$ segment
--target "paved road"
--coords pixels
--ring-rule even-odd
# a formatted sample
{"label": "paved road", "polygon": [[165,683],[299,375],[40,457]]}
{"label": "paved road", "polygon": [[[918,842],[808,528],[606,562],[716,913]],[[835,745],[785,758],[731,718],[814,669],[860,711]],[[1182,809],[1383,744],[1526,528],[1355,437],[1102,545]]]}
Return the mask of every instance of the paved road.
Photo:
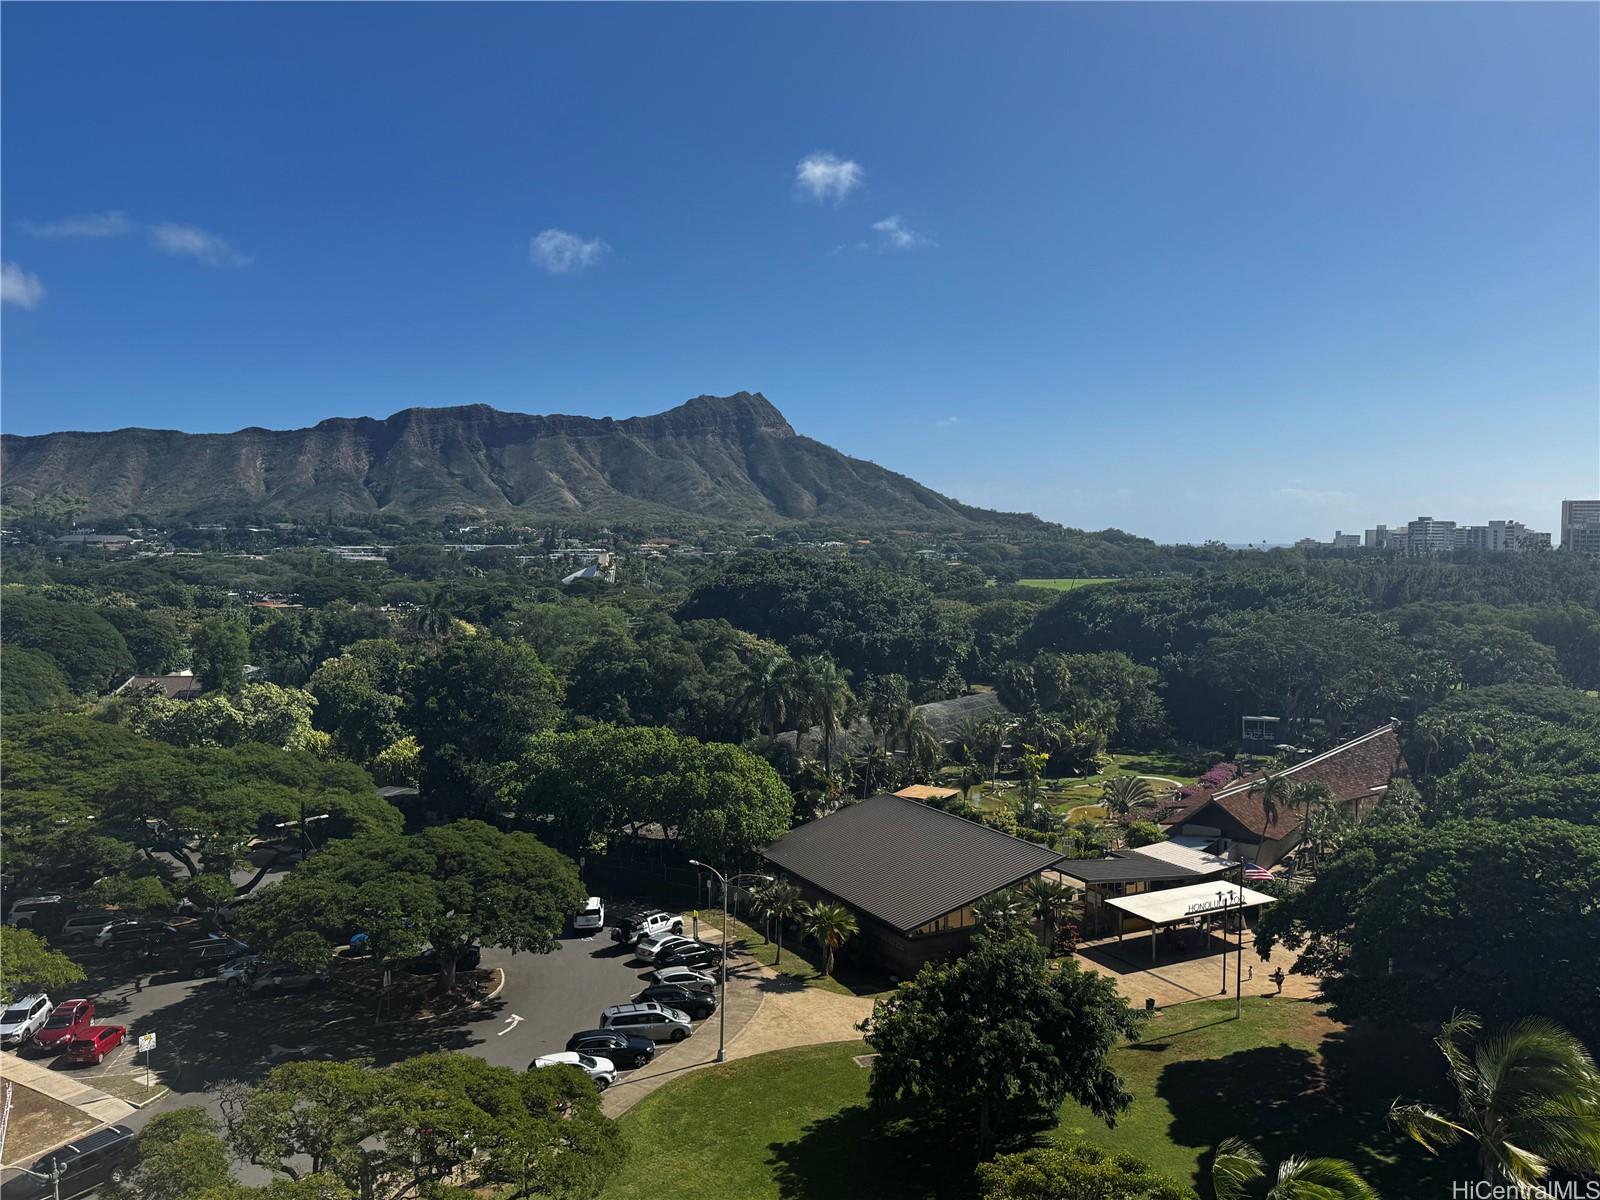
{"label": "paved road", "polygon": [[[237,1002],[223,985],[165,974],[134,978],[134,961],[91,949],[74,949],[90,980],[73,991],[97,1000],[99,1021],[128,1025],[131,1038],[153,1030],[159,1037],[153,1064],[158,1082],[172,1089],[172,1094],[139,1112],[129,1123],[139,1127],[157,1112],[194,1103],[218,1111],[214,1089],[226,1080],[255,1081],[279,1062],[305,1058],[370,1058],[379,1066],[440,1049],[476,1054],[494,1064],[522,1070],[539,1054],[562,1049],[573,1031],[594,1027],[604,1006],[628,1001],[644,984],[645,967],[603,933],[588,937],[567,936],[557,952],[543,956],[486,949],[482,965],[503,969],[506,983],[500,994],[477,1010],[419,1022],[375,1023],[369,1000],[349,998],[335,990],[251,997]],[[80,1073],[91,1084],[95,1069]]]}

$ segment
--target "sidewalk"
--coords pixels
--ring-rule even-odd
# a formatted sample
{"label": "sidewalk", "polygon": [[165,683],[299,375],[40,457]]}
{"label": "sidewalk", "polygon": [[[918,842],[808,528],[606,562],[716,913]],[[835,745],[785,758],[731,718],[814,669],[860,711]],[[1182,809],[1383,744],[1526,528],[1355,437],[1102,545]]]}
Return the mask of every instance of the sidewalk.
{"label": "sidewalk", "polygon": [[602,1094],[602,1110],[612,1117],[619,1116],[657,1088],[690,1070],[715,1061],[718,1047],[719,1023],[725,1015],[730,1058],[735,1040],[762,1008],[766,993],[760,986],[763,970],[755,963],[746,963],[728,972],[726,1003],[724,1009],[699,1023],[693,1036],[683,1042],[660,1044],[656,1058],[650,1064],[622,1076]]}
{"label": "sidewalk", "polygon": [[134,1106],[62,1073],[23,1058],[12,1052],[0,1053],[0,1078],[76,1111],[82,1119],[60,1121],[59,1137],[54,1137],[54,1126],[47,1134],[43,1144],[30,1140],[29,1144],[14,1144],[8,1137],[6,1165],[27,1161],[94,1128],[123,1120],[136,1111]]}

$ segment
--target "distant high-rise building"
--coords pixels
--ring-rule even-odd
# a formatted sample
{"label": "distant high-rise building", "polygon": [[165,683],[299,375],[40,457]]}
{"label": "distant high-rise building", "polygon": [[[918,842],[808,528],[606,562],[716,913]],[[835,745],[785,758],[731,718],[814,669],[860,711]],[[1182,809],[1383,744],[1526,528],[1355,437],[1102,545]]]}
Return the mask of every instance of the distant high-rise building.
{"label": "distant high-rise building", "polygon": [[1564,550],[1591,553],[1600,553],[1600,500],[1563,500],[1561,511],[1561,534],[1560,547]]}
{"label": "distant high-rise building", "polygon": [[1412,554],[1447,553],[1455,548],[1456,522],[1436,520],[1430,516],[1422,516],[1409,522],[1407,527],[1406,550]]}
{"label": "distant high-rise building", "polygon": [[1360,548],[1362,544],[1362,539],[1360,535],[1352,534],[1345,534],[1337,529],[1332,542],[1333,549],[1347,549]]}
{"label": "distant high-rise building", "polygon": [[1365,530],[1364,535],[1364,546],[1369,549],[1389,549],[1390,532],[1386,525],[1380,524],[1374,528]]}
{"label": "distant high-rise building", "polygon": [[1510,552],[1549,547],[1550,535],[1531,530],[1520,522],[1507,520],[1493,520],[1484,525],[1457,527],[1456,534],[1459,548],[1493,552]]}

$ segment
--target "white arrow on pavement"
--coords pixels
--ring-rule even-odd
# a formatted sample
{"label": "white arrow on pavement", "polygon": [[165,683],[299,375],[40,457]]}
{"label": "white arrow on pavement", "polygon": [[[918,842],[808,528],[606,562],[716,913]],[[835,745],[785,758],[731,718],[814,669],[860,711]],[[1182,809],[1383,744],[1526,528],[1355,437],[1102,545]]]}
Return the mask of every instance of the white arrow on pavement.
{"label": "white arrow on pavement", "polygon": [[508,1018],[508,1022],[505,1028],[497,1032],[497,1036],[503,1036],[515,1028],[517,1024],[524,1020],[520,1015],[513,1014]]}
{"label": "white arrow on pavement", "polygon": [[297,1056],[302,1056],[315,1048],[315,1044],[308,1044],[296,1047],[283,1046],[275,1043],[271,1047],[267,1058],[275,1058]]}

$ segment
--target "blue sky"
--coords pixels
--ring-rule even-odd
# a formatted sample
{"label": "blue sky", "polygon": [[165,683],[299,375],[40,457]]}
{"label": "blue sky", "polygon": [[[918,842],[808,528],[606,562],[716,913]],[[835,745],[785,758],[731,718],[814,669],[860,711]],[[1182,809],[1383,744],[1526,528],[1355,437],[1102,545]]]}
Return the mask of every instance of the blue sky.
{"label": "blue sky", "polygon": [[1414,517],[1514,518],[1552,529],[1562,496],[1600,494],[1600,8],[1590,5],[880,6],[9,5],[3,9],[3,426],[16,433],[145,425],[211,431],[478,401],[519,411],[626,415],[662,410],[696,394],[762,390],[801,431],[971,502],[1171,539],[1282,540]]}

